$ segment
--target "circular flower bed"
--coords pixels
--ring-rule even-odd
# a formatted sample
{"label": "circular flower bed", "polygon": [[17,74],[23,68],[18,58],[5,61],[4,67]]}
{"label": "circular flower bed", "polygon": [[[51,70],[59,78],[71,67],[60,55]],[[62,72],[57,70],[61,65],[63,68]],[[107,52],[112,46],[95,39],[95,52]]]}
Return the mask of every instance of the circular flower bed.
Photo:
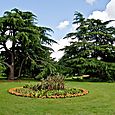
{"label": "circular flower bed", "polygon": [[36,91],[32,89],[28,88],[20,87],[16,87],[18,88],[12,88],[8,90],[8,92],[17,96],[29,97],[42,98],[60,98],[73,97],[82,96],[88,94],[88,91],[84,89],[80,88],[79,89],[73,88],[69,89],[57,90],[40,90]]}
{"label": "circular flower bed", "polygon": [[64,81],[64,76],[56,75],[54,76],[48,76],[47,79],[44,80],[44,78],[40,83],[39,81],[36,85],[28,84],[27,84],[22,87],[15,88],[9,89],[9,93],[14,94],[18,96],[30,97],[43,98],[58,98],[73,97],[85,95],[89,92],[88,91],[84,89],[80,88],[79,89],[73,88],[65,88]]}

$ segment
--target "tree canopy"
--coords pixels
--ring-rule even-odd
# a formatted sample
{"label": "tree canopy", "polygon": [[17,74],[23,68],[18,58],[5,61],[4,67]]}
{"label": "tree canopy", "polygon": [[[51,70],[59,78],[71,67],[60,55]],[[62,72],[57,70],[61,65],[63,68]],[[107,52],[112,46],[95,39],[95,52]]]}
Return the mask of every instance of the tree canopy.
{"label": "tree canopy", "polygon": [[[21,10],[15,8],[10,11],[6,11],[2,17],[0,17],[0,55],[2,58],[1,62],[7,66],[5,73],[6,72],[8,76],[8,79],[14,79],[23,76],[31,76],[35,77],[41,73],[44,69],[47,64],[47,68],[54,68],[54,67],[51,62],[50,53],[54,50],[50,47],[47,47],[46,44],[51,45],[51,43],[57,43],[52,39],[51,39],[49,35],[51,35],[48,33],[53,31],[49,28],[45,27],[37,26],[37,17],[31,12],[26,11],[28,12],[19,11]],[[11,45],[11,46],[9,49],[7,46],[7,42],[10,41]],[[51,72],[50,70],[49,73]]]}
{"label": "tree canopy", "polygon": [[98,77],[102,80],[108,80],[110,79],[115,80],[114,74],[115,68],[115,28],[108,24],[115,20],[104,21],[106,22],[104,22],[98,19],[88,19],[84,18],[82,14],[78,12],[75,12],[75,16],[73,24],[76,24],[77,26],[75,31],[67,34],[64,39],[66,39],[70,38],[75,40],[73,42],[72,40],[69,46],[65,46],[65,48],[60,50],[64,50],[64,56],[61,58],[59,63],[63,65],[67,70],[66,72],[65,70],[65,74],[76,75],[89,74],[89,75]]}

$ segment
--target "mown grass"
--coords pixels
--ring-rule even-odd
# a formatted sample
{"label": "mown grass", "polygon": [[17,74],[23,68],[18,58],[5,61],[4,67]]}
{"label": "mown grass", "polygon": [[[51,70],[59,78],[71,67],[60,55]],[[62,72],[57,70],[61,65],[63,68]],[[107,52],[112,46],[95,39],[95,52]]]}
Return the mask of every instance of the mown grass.
{"label": "mown grass", "polygon": [[30,82],[29,81],[17,82],[12,82],[0,81],[0,115],[115,115],[115,83],[98,83],[86,82],[82,82],[66,81],[66,86],[70,87],[74,87],[83,88],[89,90],[89,94],[84,96],[71,98],[53,99],[45,99],[33,98],[21,97],[9,94],[7,91],[10,88],[22,86],[26,83]]}

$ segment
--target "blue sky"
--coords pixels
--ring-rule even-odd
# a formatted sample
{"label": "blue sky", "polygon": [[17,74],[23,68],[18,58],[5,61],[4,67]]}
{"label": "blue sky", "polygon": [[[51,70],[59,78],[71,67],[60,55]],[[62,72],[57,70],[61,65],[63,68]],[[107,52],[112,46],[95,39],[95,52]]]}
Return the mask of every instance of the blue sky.
{"label": "blue sky", "polygon": [[[56,39],[60,39],[65,36],[66,33],[70,31],[71,25],[73,19],[73,15],[75,11],[79,11],[83,13],[84,15],[84,16],[88,17],[93,11],[98,10],[104,10],[106,5],[110,0],[88,0],[90,1],[94,1],[94,3],[92,4],[86,2],[86,0],[2,0],[0,4],[0,16],[2,16],[5,10],[11,10],[13,8],[19,8],[21,10],[31,11],[37,15],[38,19],[38,24],[40,25],[49,27],[53,29],[54,30],[54,34],[52,34],[53,38]],[[67,27],[63,29],[61,29],[57,28],[60,22],[67,21],[65,20],[69,21],[69,23]]]}
{"label": "blue sky", "polygon": [[[54,30],[54,33],[51,34],[53,39],[56,40],[60,44],[56,45],[57,44],[52,45],[55,51],[52,55],[52,57],[56,57],[58,60],[63,54],[63,52],[58,52],[57,50],[65,46],[66,45],[68,45],[68,41],[62,39],[67,33],[73,31],[75,27],[72,24],[74,13],[75,11],[79,11],[80,12],[87,18],[94,18],[104,20],[115,19],[115,0],[1,0],[0,5],[0,16],[2,16],[5,11],[10,10],[14,8],[18,8],[23,11],[30,11],[34,13],[37,17],[38,21],[38,25],[43,26],[49,27]],[[114,25],[115,27],[115,24],[113,24]]]}

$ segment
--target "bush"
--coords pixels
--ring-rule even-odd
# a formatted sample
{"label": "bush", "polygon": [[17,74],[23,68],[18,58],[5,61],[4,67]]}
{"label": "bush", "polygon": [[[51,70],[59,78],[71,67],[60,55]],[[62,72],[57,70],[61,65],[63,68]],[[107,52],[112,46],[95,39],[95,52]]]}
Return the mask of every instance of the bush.
{"label": "bush", "polygon": [[31,85],[27,84],[22,87],[24,88],[29,88],[36,91],[39,90],[46,90],[44,89],[51,90],[57,90],[64,89],[64,76],[60,75],[56,75],[52,76],[48,76],[47,79],[43,80],[45,79],[42,79],[41,82],[35,85]]}
{"label": "bush", "polygon": [[84,74],[88,74],[93,77],[97,79],[94,80],[103,81],[111,81],[109,80],[114,81],[115,81],[115,63],[106,62],[98,60],[93,59],[89,60],[88,59],[87,63],[86,63],[80,66],[82,66],[82,69],[86,69],[85,70]]}
{"label": "bush", "polygon": [[6,77],[5,71],[6,67],[0,62],[0,77]]}

